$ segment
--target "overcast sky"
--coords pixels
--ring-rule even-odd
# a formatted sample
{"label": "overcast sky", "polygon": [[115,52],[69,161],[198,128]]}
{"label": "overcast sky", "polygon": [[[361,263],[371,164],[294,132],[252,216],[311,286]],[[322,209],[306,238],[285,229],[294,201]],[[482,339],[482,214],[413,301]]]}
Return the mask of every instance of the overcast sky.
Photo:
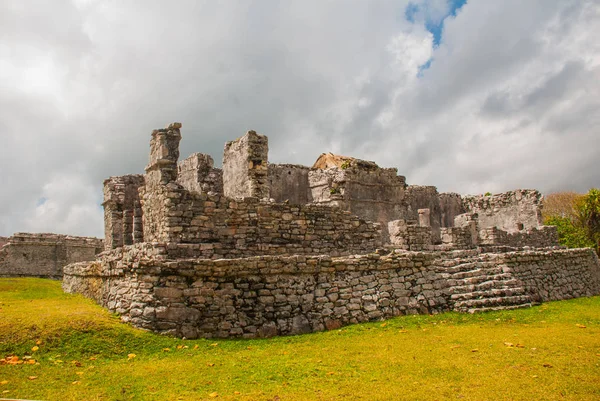
{"label": "overcast sky", "polygon": [[1,0],[0,11],[0,236],[23,231],[103,236],[102,180],[110,176],[142,172],[147,162],[151,130],[175,121],[183,122],[181,149],[182,158],[193,152],[209,153],[220,165],[224,143],[254,129],[269,137],[270,161],[312,165],[320,153],[329,151],[375,161],[383,167],[397,167],[409,184],[434,185],[441,191],[468,193],[498,192],[518,188],[536,188],[546,193],[558,190],[584,191],[600,185],[600,0],[343,0],[170,1]]}

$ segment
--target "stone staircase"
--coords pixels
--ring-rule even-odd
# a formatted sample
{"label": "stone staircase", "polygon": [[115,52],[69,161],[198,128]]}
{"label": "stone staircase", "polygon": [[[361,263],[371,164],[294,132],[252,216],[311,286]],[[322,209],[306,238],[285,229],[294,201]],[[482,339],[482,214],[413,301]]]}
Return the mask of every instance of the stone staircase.
{"label": "stone staircase", "polygon": [[450,302],[451,309],[456,311],[472,313],[497,310],[507,310],[528,307],[532,306],[532,299],[520,281],[513,276],[508,267],[489,262],[479,260],[471,261],[467,260],[460,264],[452,267],[444,268],[444,273],[448,275]]}

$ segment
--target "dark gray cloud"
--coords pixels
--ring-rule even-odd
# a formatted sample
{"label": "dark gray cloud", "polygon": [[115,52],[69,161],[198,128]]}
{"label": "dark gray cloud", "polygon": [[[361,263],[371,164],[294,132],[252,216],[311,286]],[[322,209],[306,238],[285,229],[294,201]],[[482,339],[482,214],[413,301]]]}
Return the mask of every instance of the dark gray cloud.
{"label": "dark gray cloud", "polygon": [[[600,6],[592,0],[468,2],[455,17],[446,18],[440,47],[433,48],[432,36],[425,28],[425,21],[440,21],[449,11],[447,0],[420,0],[424,14],[411,23],[404,18],[408,1],[212,1],[82,1],[26,2],[11,0],[0,3],[0,170],[4,189],[0,193],[0,236],[17,231],[49,231],[102,236],[101,184],[107,176],[142,172],[146,163],[150,131],[176,120],[183,122],[182,156],[197,151],[211,153],[219,164],[224,143],[253,128],[269,136],[271,161],[311,164],[322,151],[333,151],[378,161],[381,165],[398,167],[411,183],[439,185],[440,189],[467,192],[501,191],[517,187],[584,190],[595,185],[598,158],[593,146],[600,126],[599,44]],[[430,59],[430,69],[419,70]]]}

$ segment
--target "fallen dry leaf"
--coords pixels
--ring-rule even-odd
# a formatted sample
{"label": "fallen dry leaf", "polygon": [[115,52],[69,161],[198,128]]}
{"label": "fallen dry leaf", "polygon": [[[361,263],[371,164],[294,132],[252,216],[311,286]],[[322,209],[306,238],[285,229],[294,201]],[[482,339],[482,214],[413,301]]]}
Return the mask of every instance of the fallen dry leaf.
{"label": "fallen dry leaf", "polygon": [[514,346],[513,343],[508,342],[504,342],[504,345],[508,347],[512,347]]}
{"label": "fallen dry leaf", "polygon": [[1,393],[6,394],[10,392],[10,390],[5,390]]}
{"label": "fallen dry leaf", "polygon": [[163,348],[162,351],[165,352],[169,352],[172,350],[169,348]]}
{"label": "fallen dry leaf", "polygon": [[234,395],[239,395],[242,394],[238,391],[234,391]]}
{"label": "fallen dry leaf", "polygon": [[456,349],[462,347],[459,345],[454,345],[449,348],[453,349]]}
{"label": "fallen dry leaf", "polygon": [[472,349],[471,352],[477,352],[480,350],[476,349]]}
{"label": "fallen dry leaf", "polygon": [[209,397],[214,398],[218,397],[219,396],[217,392],[213,392],[209,394]]}
{"label": "fallen dry leaf", "polygon": [[80,381],[73,381],[72,383],[73,385],[77,385],[81,383]]}
{"label": "fallen dry leaf", "polygon": [[6,380],[2,380],[4,381],[0,381],[0,385],[4,385],[8,383],[8,381]]}
{"label": "fallen dry leaf", "polygon": [[199,348],[199,345],[197,344],[195,345],[194,345],[193,349],[195,350]]}
{"label": "fallen dry leaf", "polygon": [[522,344],[516,344],[515,347],[520,348],[524,348],[526,347]]}
{"label": "fallen dry leaf", "polygon": [[35,376],[28,376],[28,379],[31,380],[35,380],[39,377]]}
{"label": "fallen dry leaf", "polygon": [[85,373],[81,371],[79,371],[75,373],[78,375],[82,375]]}
{"label": "fallen dry leaf", "polygon": [[212,363],[207,363],[206,365],[210,367],[212,367],[216,364]]}
{"label": "fallen dry leaf", "polygon": [[544,363],[543,366],[544,367],[548,368],[552,368],[554,366],[548,363]]}
{"label": "fallen dry leaf", "polygon": [[581,328],[586,328],[586,326],[581,324],[576,324],[576,327]]}
{"label": "fallen dry leaf", "polygon": [[128,359],[132,359],[136,357],[136,354],[131,353],[127,355]]}
{"label": "fallen dry leaf", "polygon": [[41,345],[42,344],[42,340],[37,340],[36,343],[36,345]]}
{"label": "fallen dry leaf", "polygon": [[39,350],[39,347],[37,346],[33,346],[31,349],[32,352],[35,352]]}
{"label": "fallen dry leaf", "polygon": [[210,345],[214,347],[218,346],[218,343],[214,343],[212,344]]}
{"label": "fallen dry leaf", "polygon": [[89,360],[95,360],[98,358],[96,357],[90,357]]}

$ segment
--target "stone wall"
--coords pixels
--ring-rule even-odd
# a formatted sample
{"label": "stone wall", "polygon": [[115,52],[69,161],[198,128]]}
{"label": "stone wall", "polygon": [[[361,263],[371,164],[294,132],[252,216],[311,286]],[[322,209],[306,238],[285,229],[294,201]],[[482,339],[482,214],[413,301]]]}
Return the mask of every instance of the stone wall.
{"label": "stone wall", "polygon": [[269,198],[269,183],[267,178],[268,172],[268,140],[266,136],[257,134],[255,131],[249,131],[242,137],[225,144],[223,159],[223,181],[224,195],[231,198],[255,197],[259,199]]}
{"label": "stone wall", "polygon": [[441,212],[440,219],[440,223],[441,227],[454,227],[454,218],[457,216],[466,212],[463,205],[462,199],[460,194],[456,193],[440,193],[438,197],[439,199],[440,210]]}
{"label": "stone wall", "polygon": [[463,205],[466,212],[472,212],[478,215],[480,229],[492,227],[496,227],[509,233],[537,228],[542,225],[541,211],[542,209],[542,197],[541,193],[535,190],[516,190],[494,195],[463,196]]}
{"label": "stone wall", "polygon": [[207,193],[211,192],[223,194],[223,177],[222,170],[214,167],[214,163],[213,159],[210,155],[199,153],[194,153],[186,159],[178,163],[178,171],[177,182],[189,191],[202,193],[203,192]]}
{"label": "stone wall", "polygon": [[268,164],[268,178],[270,189],[270,198],[279,203],[302,204],[306,204],[312,202],[312,195],[309,186],[309,181],[308,177],[310,169],[306,166],[287,164]]}
{"label": "stone wall", "polygon": [[558,235],[556,226],[540,226],[540,227],[518,232],[507,232],[494,227],[483,229],[479,231],[479,241],[481,245],[502,245],[512,247],[519,247],[528,246],[541,248],[548,247],[552,247],[558,245]]}
{"label": "stone wall", "polygon": [[[345,254],[371,252],[383,245],[380,225],[365,221],[350,213],[336,208],[313,205],[297,205],[272,203],[252,198],[234,200],[224,196],[193,193],[174,183],[146,189],[142,201],[144,214],[159,225],[161,235],[153,237],[152,242],[176,244],[191,244],[186,247],[180,245],[179,249],[187,249],[186,257],[229,258],[265,254],[313,254],[318,253]],[[158,207],[161,217],[155,216]]]}
{"label": "stone wall", "polygon": [[345,163],[338,167],[323,169],[315,168],[311,169],[308,175],[312,201],[318,204],[339,207],[367,220],[378,222],[384,227],[384,235],[389,221],[405,218],[406,205],[404,201],[405,184],[405,177],[398,175],[396,168],[381,168],[372,162],[356,159],[348,158]]}
{"label": "stone wall", "polygon": [[427,186],[411,185],[406,188],[406,202],[408,206],[406,214],[406,219],[418,219],[418,209],[430,209],[430,224],[432,231],[432,239],[434,243],[440,243],[441,239],[440,229],[442,226],[442,209],[440,203],[440,197],[435,186]]}
{"label": "stone wall", "polygon": [[265,337],[333,329],[349,324],[382,319],[404,314],[435,313],[452,310],[472,311],[529,306],[534,299],[545,301],[600,294],[600,267],[596,255],[589,249],[523,251],[494,254],[477,251],[433,252],[396,252],[383,256],[376,254],[337,258],[326,256],[267,256],[227,260],[211,260],[203,259],[173,260],[157,257],[156,249],[144,243],[105,253],[98,262],[73,264],[65,268],[64,291],[83,293],[138,327],[182,337]]}
{"label": "stone wall", "polygon": [[112,249],[125,245],[129,245],[143,241],[143,225],[140,199],[138,189],[144,185],[144,175],[124,175],[126,176],[112,177],[104,181],[104,200],[103,204],[104,208],[105,242],[106,249]]}
{"label": "stone wall", "polygon": [[0,249],[0,277],[23,277],[28,276],[53,278],[57,279],[62,277],[62,268],[69,263],[94,260],[97,254],[104,249],[103,240],[95,238],[70,236],[54,234],[44,234],[16,233],[8,239],[7,243]]}

